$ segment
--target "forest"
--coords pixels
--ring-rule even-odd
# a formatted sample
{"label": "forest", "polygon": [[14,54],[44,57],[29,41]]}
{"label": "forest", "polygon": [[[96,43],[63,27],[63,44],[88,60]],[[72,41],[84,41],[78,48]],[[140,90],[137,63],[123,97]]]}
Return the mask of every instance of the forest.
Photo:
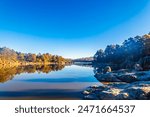
{"label": "forest", "polygon": [[20,65],[20,64],[24,65],[28,64],[26,65],[31,64],[65,64],[69,62],[71,60],[67,59],[66,59],[61,56],[56,55],[52,55],[48,53],[42,54],[38,53],[40,54],[25,53],[17,52],[12,49],[11,49],[4,47],[2,48],[0,48],[0,66],[9,65]]}
{"label": "forest", "polygon": [[96,65],[100,65],[98,64],[105,63],[115,65],[116,65],[120,68],[133,68],[135,64],[140,64],[143,68],[148,69],[150,68],[150,66],[148,66],[150,63],[150,33],[149,33],[142,36],[137,36],[133,38],[131,37],[123,42],[121,45],[115,44],[117,45],[107,45],[107,46],[104,51],[101,49],[96,52],[94,56],[94,62],[92,62]]}

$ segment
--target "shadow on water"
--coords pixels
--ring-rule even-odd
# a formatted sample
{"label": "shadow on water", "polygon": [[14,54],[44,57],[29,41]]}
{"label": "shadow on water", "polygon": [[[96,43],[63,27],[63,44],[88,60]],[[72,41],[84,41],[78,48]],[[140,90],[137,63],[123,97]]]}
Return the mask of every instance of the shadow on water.
{"label": "shadow on water", "polygon": [[64,90],[52,89],[54,90],[44,89],[45,90],[41,89],[37,89],[35,90],[27,90],[15,92],[11,91],[7,91],[7,92],[0,91],[0,97],[1,97],[0,99],[39,99],[37,100],[46,99],[53,99],[51,100],[56,99],[54,100],[60,99],[61,96],[61,99],[82,99],[82,96],[80,91]]}

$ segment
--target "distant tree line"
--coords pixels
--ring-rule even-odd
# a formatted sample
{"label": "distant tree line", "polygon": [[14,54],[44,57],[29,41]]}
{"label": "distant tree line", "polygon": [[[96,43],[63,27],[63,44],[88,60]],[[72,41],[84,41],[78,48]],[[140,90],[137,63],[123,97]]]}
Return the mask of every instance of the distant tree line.
{"label": "distant tree line", "polygon": [[71,61],[76,62],[92,62],[93,61],[93,57],[84,57],[82,58],[74,59]]}
{"label": "distant tree line", "polygon": [[12,49],[11,49],[4,47],[2,48],[0,48],[0,64],[4,64],[19,63],[31,62],[34,63],[56,63],[60,64],[64,63],[69,62],[69,59],[66,59],[61,56],[56,55],[52,55],[48,53],[42,54],[38,53],[40,54],[25,53],[17,52]]}
{"label": "distant tree line", "polygon": [[97,64],[103,63],[112,64],[116,64],[123,68],[125,68],[129,67],[129,68],[133,66],[133,64],[138,63],[142,60],[141,59],[145,57],[150,55],[150,33],[143,36],[137,36],[133,38],[132,37],[126,40],[121,44],[123,45],[109,45],[105,48],[104,52],[102,49],[98,50],[94,56],[94,63]]}

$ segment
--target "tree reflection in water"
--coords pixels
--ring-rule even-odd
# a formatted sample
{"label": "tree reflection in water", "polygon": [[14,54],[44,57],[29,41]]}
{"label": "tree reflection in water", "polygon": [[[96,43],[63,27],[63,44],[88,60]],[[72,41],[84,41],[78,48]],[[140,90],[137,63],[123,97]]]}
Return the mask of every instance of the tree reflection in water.
{"label": "tree reflection in water", "polygon": [[7,81],[12,80],[14,76],[22,73],[36,73],[34,72],[43,73],[48,73],[52,71],[56,71],[61,70],[66,66],[64,65],[57,64],[53,65],[32,65],[24,66],[5,68],[0,68],[0,83],[3,83]]}

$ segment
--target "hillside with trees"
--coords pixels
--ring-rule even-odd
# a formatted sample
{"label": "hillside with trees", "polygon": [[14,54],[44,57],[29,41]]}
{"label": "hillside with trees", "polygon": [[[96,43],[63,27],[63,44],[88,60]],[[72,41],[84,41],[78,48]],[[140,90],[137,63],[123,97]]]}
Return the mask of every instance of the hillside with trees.
{"label": "hillside with trees", "polygon": [[4,47],[2,48],[0,48],[0,66],[6,66],[11,65],[9,66],[17,65],[21,65],[19,64],[23,65],[36,64],[65,64],[69,62],[71,61],[68,59],[66,59],[61,56],[56,55],[52,55],[48,53],[42,54],[25,53],[17,52],[12,49],[11,49]]}
{"label": "hillside with trees", "polygon": [[113,65],[117,65],[119,69],[120,68],[133,68],[135,64],[139,64],[145,69],[149,69],[150,67],[150,33],[142,36],[137,36],[133,38],[132,37],[126,40],[121,44],[123,45],[108,45],[103,51],[102,49],[98,50],[94,56],[94,65],[98,65],[104,63]]}

